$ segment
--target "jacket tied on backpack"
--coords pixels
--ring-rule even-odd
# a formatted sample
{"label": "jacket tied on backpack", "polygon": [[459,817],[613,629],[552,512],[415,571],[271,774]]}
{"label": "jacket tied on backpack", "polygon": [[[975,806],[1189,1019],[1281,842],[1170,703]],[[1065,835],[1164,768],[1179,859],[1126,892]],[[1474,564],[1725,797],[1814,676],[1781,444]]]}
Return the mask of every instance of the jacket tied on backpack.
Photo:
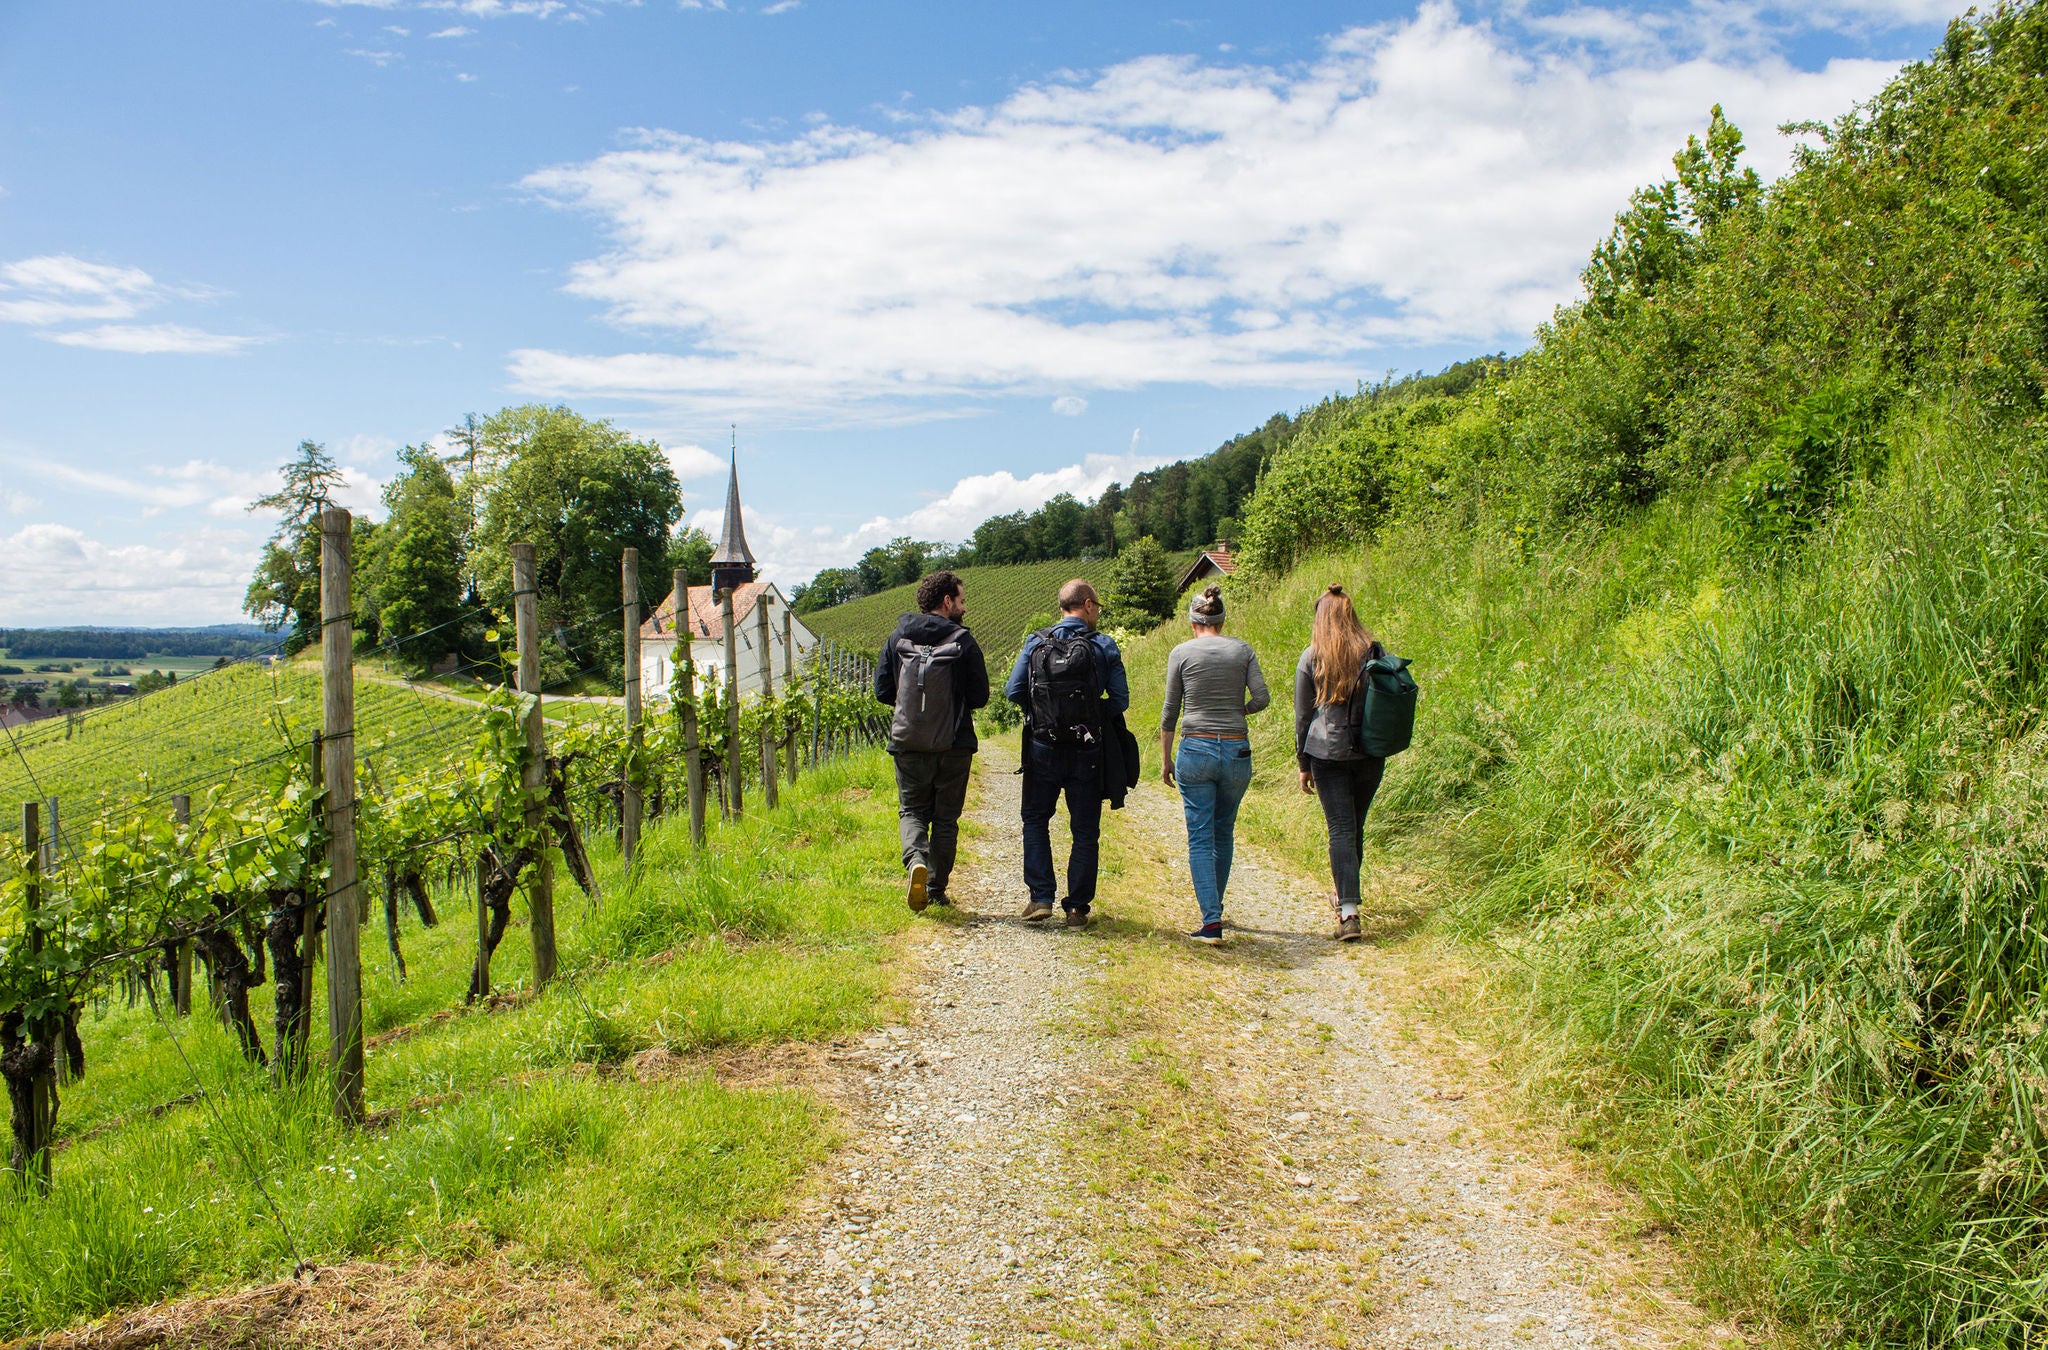
{"label": "jacket tied on backpack", "polygon": [[[1085,743],[1073,728],[1086,726],[1094,737],[1102,737],[1105,713],[1122,713],[1130,706],[1129,684],[1120,649],[1111,637],[1091,629],[1079,618],[1070,617],[1027,636],[1006,684],[1004,694],[1023,709],[1028,735],[1050,743]],[[1091,648],[1095,661],[1091,672],[1094,705],[1084,714],[1080,713],[1081,683],[1088,664],[1078,658]],[[1034,686],[1033,661],[1043,667]],[[1034,712],[1034,700],[1047,702]]]}
{"label": "jacket tied on backpack", "polygon": [[984,656],[970,630],[938,614],[904,614],[880,654],[874,677],[874,697],[894,708],[888,743],[889,752],[937,753],[978,749],[972,714],[987,703],[990,691]]}

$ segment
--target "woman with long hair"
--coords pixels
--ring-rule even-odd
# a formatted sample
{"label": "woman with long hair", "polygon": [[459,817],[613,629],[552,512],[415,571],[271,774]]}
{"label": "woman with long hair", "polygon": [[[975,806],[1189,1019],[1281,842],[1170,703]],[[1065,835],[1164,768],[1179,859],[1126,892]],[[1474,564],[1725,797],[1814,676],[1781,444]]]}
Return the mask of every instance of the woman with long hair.
{"label": "woman with long hair", "polygon": [[[1187,829],[1190,873],[1203,923],[1189,937],[1212,946],[1223,941],[1223,902],[1234,855],[1234,823],[1253,772],[1246,717],[1267,707],[1271,697],[1256,656],[1249,643],[1221,635],[1226,611],[1219,586],[1211,585],[1191,600],[1188,614],[1192,636],[1170,652],[1161,722],[1162,780],[1180,791]],[[1177,755],[1172,744],[1177,722],[1182,736]]]}
{"label": "woman with long hair", "polygon": [[1356,941],[1362,936],[1359,915],[1363,824],[1384,771],[1384,758],[1367,754],[1356,745],[1367,662],[1385,652],[1374,636],[1360,621],[1352,601],[1341,586],[1333,584],[1316,601],[1311,641],[1300,657],[1294,681],[1295,737],[1301,791],[1318,795],[1328,830],[1328,851],[1338,910],[1337,941]]}

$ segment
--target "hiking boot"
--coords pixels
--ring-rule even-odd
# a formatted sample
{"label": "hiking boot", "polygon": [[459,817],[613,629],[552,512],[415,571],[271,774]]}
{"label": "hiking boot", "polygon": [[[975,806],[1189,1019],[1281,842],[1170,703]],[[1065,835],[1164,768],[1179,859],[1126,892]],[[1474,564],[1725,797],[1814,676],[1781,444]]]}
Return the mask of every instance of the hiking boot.
{"label": "hiking boot", "polygon": [[1021,917],[1025,923],[1041,923],[1052,915],[1055,907],[1049,902],[1032,900],[1025,906]]}
{"label": "hiking boot", "polygon": [[929,902],[928,887],[929,870],[927,864],[921,861],[912,864],[909,872],[906,898],[909,909],[914,912],[922,912]]}
{"label": "hiking boot", "polygon": [[953,903],[943,892],[928,889],[928,904],[933,907],[952,907]]}
{"label": "hiking boot", "polygon": [[1067,929],[1074,930],[1084,929],[1089,926],[1090,916],[1089,910],[1085,908],[1070,908],[1065,911],[1064,918],[1064,925]]}
{"label": "hiking boot", "polygon": [[1208,945],[1220,945],[1226,940],[1222,924],[1218,922],[1204,925],[1199,929],[1188,934],[1190,940]]}
{"label": "hiking boot", "polygon": [[1359,915],[1353,915],[1341,918],[1334,935],[1335,939],[1340,942],[1351,942],[1358,941],[1363,937]]}

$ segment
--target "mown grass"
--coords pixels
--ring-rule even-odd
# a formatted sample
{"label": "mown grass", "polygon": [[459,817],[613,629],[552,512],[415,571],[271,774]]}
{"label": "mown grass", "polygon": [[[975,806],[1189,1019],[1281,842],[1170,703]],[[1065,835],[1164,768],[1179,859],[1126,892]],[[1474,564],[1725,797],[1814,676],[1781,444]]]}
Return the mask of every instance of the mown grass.
{"label": "mown grass", "polygon": [[[708,1052],[830,1038],[888,1015],[897,978],[892,935],[909,923],[893,873],[895,816],[887,760],[873,753],[807,773],[778,809],[714,831],[710,848],[697,854],[673,821],[654,826],[634,879],[600,847],[601,906],[592,909],[568,886],[556,898],[564,976],[538,998],[522,998],[531,959],[522,926],[510,930],[493,963],[494,986],[516,997],[487,1011],[460,1007],[476,935],[467,896],[443,895],[441,927],[406,933],[410,981],[400,984],[373,926],[364,935],[370,1128],[349,1132],[330,1121],[321,1082],[280,1090],[249,1066],[203,1007],[177,1025],[121,1003],[98,1010],[84,1028],[89,1074],[64,1090],[54,1193],[47,1199],[0,1187],[0,1335],[47,1329],[128,1305],[281,1277],[302,1259],[450,1257],[501,1244],[523,1260],[578,1266],[617,1297],[688,1280],[718,1245],[765,1212],[832,1140],[830,1115],[800,1087],[743,1088],[720,1083]],[[655,1047],[669,1052],[658,1071],[638,1072],[627,1060]],[[269,1034],[268,986],[255,1015]]]}
{"label": "mown grass", "polygon": [[[1035,620],[1057,615],[1057,589],[1074,576],[1089,579],[1100,589],[1106,587],[1111,562],[1067,559],[1037,563],[959,568],[968,606],[966,621],[992,662],[1013,657]],[[904,613],[915,609],[915,583],[880,592],[803,616],[803,621],[822,637],[859,649],[878,649]],[[1191,565],[1198,553],[1191,550],[1168,557],[1177,575]]]}
{"label": "mown grass", "polygon": [[[1415,660],[1426,692],[1415,749],[1392,763],[1368,831],[1381,869],[1427,868],[1448,898],[1436,923],[1524,977],[1500,1006],[1504,1030],[1535,1017],[1548,1050],[1528,1071],[1574,1141],[1598,1152],[1686,1235],[1703,1283],[1730,1308],[1816,1339],[1868,1345],[2030,1344],[2048,1324],[2041,1146],[2048,1141],[2048,947],[2037,918],[2048,896],[2048,733],[2041,712],[2048,627],[2048,458],[2036,436],[1989,443],[1980,430],[1930,418],[1892,426],[1892,471],[1782,568],[1744,564],[1712,503],[1665,502],[1628,526],[1553,549],[1525,549],[1512,533],[1391,529],[1370,552],[1321,556],[1265,590],[1235,589],[1230,632],[1253,641],[1276,688],[1276,709],[1254,721],[1258,773],[1240,828],[1319,872],[1324,841],[1319,812],[1295,790],[1285,687],[1323,584],[1343,580],[1389,645]],[[1134,685],[1154,711],[1165,652],[1185,631],[1171,626],[1129,652]]]}

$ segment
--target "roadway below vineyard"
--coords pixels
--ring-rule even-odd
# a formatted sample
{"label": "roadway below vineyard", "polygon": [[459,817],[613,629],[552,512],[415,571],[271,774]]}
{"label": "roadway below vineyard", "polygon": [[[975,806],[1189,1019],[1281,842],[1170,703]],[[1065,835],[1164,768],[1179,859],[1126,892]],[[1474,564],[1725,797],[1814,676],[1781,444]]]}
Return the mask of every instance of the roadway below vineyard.
{"label": "roadway below vineyard", "polygon": [[942,1347],[1074,1344],[1465,1346],[1701,1345],[1739,1340],[1676,1294],[1671,1257],[1632,1202],[1584,1174],[1547,1127],[1517,1118],[1498,1072],[1473,1053],[1451,1053],[1402,991],[1415,972],[1392,948],[1330,941],[1321,886],[1241,846],[1229,900],[1233,942],[1214,952],[1176,939],[1190,910],[1178,799],[1150,781],[1104,823],[1110,842],[1098,923],[1084,933],[1022,925],[1016,759],[1006,746],[985,746],[954,894],[959,906],[931,946],[912,1016],[841,1051],[856,1080],[840,1094],[849,1138],[805,1199],[761,1245],[753,1312],[722,1341],[752,1347]]}

